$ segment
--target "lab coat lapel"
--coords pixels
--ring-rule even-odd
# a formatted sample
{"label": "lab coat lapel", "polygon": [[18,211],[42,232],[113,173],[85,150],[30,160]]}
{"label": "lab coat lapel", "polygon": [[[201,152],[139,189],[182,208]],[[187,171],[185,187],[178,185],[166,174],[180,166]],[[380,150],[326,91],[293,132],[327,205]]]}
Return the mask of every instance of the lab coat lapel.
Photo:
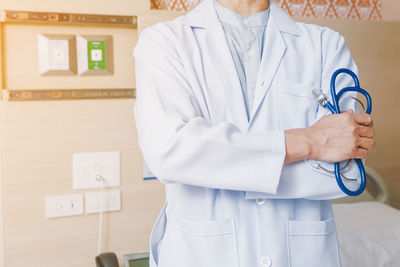
{"label": "lab coat lapel", "polygon": [[224,92],[227,104],[234,122],[241,130],[247,130],[248,124],[248,118],[240,82],[232,56],[230,52],[228,44],[226,40],[222,26],[221,27],[219,20],[214,23],[214,27],[207,28],[206,43],[208,52],[213,66],[214,72],[220,81],[224,88]]}
{"label": "lab coat lapel", "polygon": [[240,82],[232,56],[221,24],[215,11],[214,2],[209,0],[212,16],[206,18],[210,20],[207,28],[206,43],[207,49],[215,74],[220,81],[224,88],[225,99],[234,123],[243,131],[247,131],[248,123],[248,118],[245,104]]}
{"label": "lab coat lapel", "polygon": [[181,18],[181,22],[186,25],[193,27],[203,28],[206,32],[205,43],[207,50],[207,55],[211,63],[211,66],[203,66],[206,68],[211,68],[209,80],[218,82],[211,84],[216,87],[212,90],[218,90],[221,84],[223,88],[226,104],[227,104],[234,124],[243,131],[247,131],[249,119],[247,114],[244,97],[242,91],[240,81],[236,69],[228,44],[226,40],[224,31],[215,10],[214,0],[205,0],[189,13]]}
{"label": "lab coat lapel", "polygon": [[254,101],[253,106],[251,113],[250,120],[251,124],[266,94],[271,86],[273,80],[286,50],[286,45],[281,33],[275,17],[275,8],[271,2],[271,11],[270,16],[264,37],[263,53],[259,71],[257,85],[254,97]]}

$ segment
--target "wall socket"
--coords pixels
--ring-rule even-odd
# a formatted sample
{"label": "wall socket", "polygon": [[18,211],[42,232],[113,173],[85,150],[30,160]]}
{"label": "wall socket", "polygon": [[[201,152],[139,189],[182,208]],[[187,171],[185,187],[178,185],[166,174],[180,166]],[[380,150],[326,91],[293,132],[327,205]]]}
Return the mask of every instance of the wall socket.
{"label": "wall socket", "polygon": [[103,212],[114,211],[119,211],[121,208],[121,194],[119,190],[112,190],[114,191],[95,192],[91,192],[85,193],[85,210],[87,214],[96,213],[100,212],[101,206],[101,202],[103,199],[103,206],[102,210]]}
{"label": "wall socket", "polygon": [[115,187],[120,186],[120,152],[96,152],[92,153],[73,153],[73,189],[80,189],[101,188],[101,182],[95,179],[98,174],[104,178],[103,185],[105,187]]}
{"label": "wall socket", "polygon": [[76,74],[76,44],[74,35],[41,34],[39,34],[38,39],[38,49],[39,71],[41,75],[72,75]]}
{"label": "wall socket", "polygon": [[82,194],[76,194],[72,195],[46,196],[46,218],[50,218],[70,216],[83,214],[83,198]]}

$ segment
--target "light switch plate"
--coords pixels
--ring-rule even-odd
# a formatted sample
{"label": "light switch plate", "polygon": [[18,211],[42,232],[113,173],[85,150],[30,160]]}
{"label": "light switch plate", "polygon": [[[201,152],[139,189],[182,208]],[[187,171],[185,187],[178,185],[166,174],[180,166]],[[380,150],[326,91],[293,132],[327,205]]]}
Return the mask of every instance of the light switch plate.
{"label": "light switch plate", "polygon": [[89,153],[73,153],[73,189],[78,189],[101,188],[101,182],[95,178],[99,174],[103,179],[103,187],[113,187],[120,186],[120,152],[93,152]]}
{"label": "light switch plate", "polygon": [[[96,213],[100,212],[101,206],[103,204],[102,211],[104,212],[115,211],[119,211],[121,208],[121,194],[119,190],[112,190],[114,191],[95,192],[91,192],[85,193],[85,210],[87,214]],[[102,200],[103,202],[102,204],[101,202]]]}
{"label": "light switch plate", "polygon": [[47,196],[46,199],[46,218],[50,218],[70,216],[83,214],[83,198],[82,194],[72,194],[74,195],[69,195]]}
{"label": "light switch plate", "polygon": [[113,39],[111,35],[78,35],[77,38],[78,67],[78,73],[83,76],[90,75],[111,75],[114,73],[113,52]]}
{"label": "light switch plate", "polygon": [[72,75],[76,74],[76,52],[75,35],[65,35],[43,34],[39,34],[38,39],[38,51],[39,71],[41,75]]}

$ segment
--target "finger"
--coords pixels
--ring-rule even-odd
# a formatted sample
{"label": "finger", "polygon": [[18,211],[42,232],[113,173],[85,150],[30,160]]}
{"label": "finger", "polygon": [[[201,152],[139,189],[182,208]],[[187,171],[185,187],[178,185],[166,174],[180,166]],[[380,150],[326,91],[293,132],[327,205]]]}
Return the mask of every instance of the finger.
{"label": "finger", "polygon": [[373,137],[375,136],[375,132],[373,128],[369,126],[359,126],[359,133],[360,137],[374,138]]}
{"label": "finger", "polygon": [[360,140],[358,144],[359,148],[366,149],[364,150],[369,150],[373,148],[375,146],[375,142],[374,139],[370,138],[360,138]]}
{"label": "finger", "polygon": [[[363,125],[371,127],[373,127],[374,122],[373,121],[372,116],[371,119],[371,120],[369,124],[363,124]],[[365,114],[370,116],[372,115],[367,114]]]}
{"label": "finger", "polygon": [[361,159],[365,159],[367,156],[368,152],[369,151],[363,148],[358,148],[354,157],[355,158]]}
{"label": "finger", "polygon": [[373,121],[372,122],[372,117],[368,114],[364,113],[361,113],[357,114],[353,114],[355,122],[362,125],[369,126]]}

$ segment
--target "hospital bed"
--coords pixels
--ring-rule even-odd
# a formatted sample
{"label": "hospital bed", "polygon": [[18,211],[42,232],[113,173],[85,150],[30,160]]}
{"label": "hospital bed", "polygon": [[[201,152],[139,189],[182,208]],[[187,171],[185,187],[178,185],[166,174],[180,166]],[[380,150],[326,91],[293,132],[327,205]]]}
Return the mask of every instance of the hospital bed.
{"label": "hospital bed", "polygon": [[339,247],[342,267],[400,267],[400,211],[389,206],[389,199],[388,190],[380,175],[371,168],[367,166],[367,189],[364,193],[357,197],[345,198],[333,201],[333,205],[336,221],[339,243]]}

